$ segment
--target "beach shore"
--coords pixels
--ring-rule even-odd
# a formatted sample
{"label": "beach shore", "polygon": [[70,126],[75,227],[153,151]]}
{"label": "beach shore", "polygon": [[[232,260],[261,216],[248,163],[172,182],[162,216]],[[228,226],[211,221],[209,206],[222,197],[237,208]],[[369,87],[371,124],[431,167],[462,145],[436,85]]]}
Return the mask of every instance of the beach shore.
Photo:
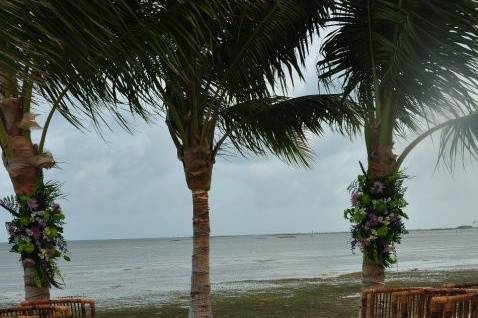
{"label": "beach shore", "polygon": [[[213,305],[215,317],[224,318],[277,318],[281,317],[296,318],[333,318],[358,317],[360,282],[360,273],[353,273],[332,278],[297,279],[256,282],[260,286],[268,286],[264,288],[257,288],[252,291],[237,291],[218,294],[213,292]],[[478,270],[452,270],[422,271],[416,270],[405,272],[390,272],[387,276],[387,285],[392,286],[437,286],[447,282],[455,282],[462,283],[478,280]],[[182,318],[187,317],[188,294],[178,296],[173,301],[156,306],[109,309],[99,307],[98,318],[149,318],[153,317],[170,318]]]}

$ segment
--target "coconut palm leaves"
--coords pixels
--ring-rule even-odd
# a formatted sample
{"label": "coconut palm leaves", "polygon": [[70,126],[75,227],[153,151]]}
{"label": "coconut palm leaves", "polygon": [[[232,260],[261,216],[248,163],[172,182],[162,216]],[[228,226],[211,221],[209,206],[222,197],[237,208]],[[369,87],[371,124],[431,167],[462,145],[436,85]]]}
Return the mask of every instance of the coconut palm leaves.
{"label": "coconut palm leaves", "polygon": [[[448,118],[471,115],[471,119],[478,106],[476,93],[478,89],[478,31],[477,24],[478,14],[476,1],[463,0],[459,1],[385,0],[364,0],[362,1],[336,1],[337,9],[332,15],[328,23],[334,26],[335,30],[329,34],[322,48],[324,58],[318,63],[319,77],[324,84],[329,84],[331,79],[339,80],[345,96],[350,96],[360,104],[363,110],[362,115],[370,127],[380,128],[382,142],[388,143],[392,142],[392,134],[403,135],[406,131],[420,133],[419,123],[427,122],[429,126],[440,125],[432,131],[447,127],[443,135],[441,159],[445,153],[444,149],[450,141],[449,154],[454,156],[459,149],[476,153],[477,149],[473,146],[474,131],[469,129],[471,120],[465,120],[442,123]],[[370,129],[366,129],[366,138],[371,135]],[[459,123],[465,124],[461,131]]]}
{"label": "coconut palm leaves", "polygon": [[[124,125],[117,106],[127,104],[131,110],[145,116],[144,104],[140,101],[148,98],[146,85],[152,81],[147,66],[152,58],[173,60],[172,52],[166,43],[172,39],[183,42],[183,46],[197,46],[194,40],[209,35],[205,26],[199,28],[207,14],[220,14],[222,5],[205,1],[182,4],[176,1],[128,1],[124,0],[98,1],[26,1],[8,0],[1,3],[0,22],[0,52],[1,58],[0,71],[13,73],[28,89],[35,84],[34,91],[54,103],[58,101],[57,110],[74,124],[78,126],[82,124],[70,111],[71,106],[95,120],[102,118],[101,113],[105,110],[113,112]],[[206,32],[199,35],[198,29]]]}
{"label": "coconut palm leaves", "polygon": [[320,136],[323,132],[323,124],[333,127],[343,133],[354,134],[360,125],[359,116],[354,112],[355,105],[337,95],[310,95],[296,98],[276,97],[268,97],[241,103],[226,109],[220,115],[220,125],[222,133],[230,139],[237,150],[243,154],[245,150],[262,155],[269,153],[275,154],[289,162],[308,166],[311,155],[307,145],[307,131]]}
{"label": "coconut palm leaves", "polygon": [[[398,107],[394,107],[393,117],[408,126],[402,119],[408,117],[404,111],[398,112],[398,108],[418,116],[429,118],[431,112],[449,111],[450,102],[466,105],[474,103],[471,93],[477,86],[477,53],[478,48],[476,18],[476,2],[465,0],[458,1],[386,0],[364,0],[360,1],[339,1],[330,22],[338,29],[330,34],[322,49],[325,58],[319,62],[320,78],[326,80],[335,77],[340,77],[346,95],[355,93],[357,97],[370,104],[372,98],[377,102],[376,113],[381,114],[386,106],[388,99],[392,98]],[[386,91],[395,91],[391,96],[386,95]]]}
{"label": "coconut palm leaves", "polygon": [[[250,2],[230,1],[230,14],[222,17],[223,21],[219,26],[213,24],[208,28],[217,31],[212,43],[204,43],[204,49],[196,51],[189,51],[177,42],[171,43],[171,49],[180,52],[188,51],[167,64],[160,60],[158,66],[163,76],[162,81],[158,81],[157,90],[163,102],[167,116],[167,120],[174,139],[180,148],[187,147],[202,140],[214,148],[213,138],[218,136],[218,141],[224,137],[215,135],[217,124],[221,127],[225,138],[230,138],[235,145],[259,153],[264,153],[264,149],[275,150],[293,161],[304,162],[303,149],[289,146],[299,139],[301,144],[305,143],[304,127],[318,133],[322,128],[319,118],[339,122],[340,126],[348,113],[341,111],[347,107],[338,106],[341,98],[336,97],[335,109],[331,106],[332,96],[311,96],[298,99],[289,99],[271,96],[270,89],[283,86],[294,70],[299,73],[305,59],[309,38],[323,22],[331,2],[301,1],[262,1]],[[284,154],[278,148],[286,145]],[[276,121],[272,120],[272,114],[277,114]],[[293,158],[295,152],[298,157]]]}

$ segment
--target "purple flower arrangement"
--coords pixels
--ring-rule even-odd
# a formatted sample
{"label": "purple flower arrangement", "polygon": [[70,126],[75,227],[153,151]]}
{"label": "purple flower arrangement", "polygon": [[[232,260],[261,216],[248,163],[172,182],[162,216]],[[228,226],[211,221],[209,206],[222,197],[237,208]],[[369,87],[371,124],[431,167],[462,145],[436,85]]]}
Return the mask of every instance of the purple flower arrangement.
{"label": "purple flower arrangement", "polygon": [[402,184],[407,177],[402,172],[398,172],[388,177],[379,179],[371,180],[366,175],[360,175],[357,180],[349,188],[351,195],[351,201],[352,207],[345,210],[344,217],[349,220],[352,224],[351,230],[352,238],[351,246],[354,251],[358,246],[366,257],[382,264],[387,268],[396,262],[396,245],[400,243],[402,235],[407,233],[403,220],[408,218],[407,214],[402,210],[408,205],[404,198],[405,189]]}
{"label": "purple flower arrangement", "polygon": [[35,271],[34,281],[38,287],[47,286],[54,286],[60,289],[63,285],[62,278],[57,265],[57,260],[61,258],[67,261],[70,260],[63,234],[64,216],[59,205],[53,202],[60,197],[59,186],[53,183],[48,183],[40,186],[32,196],[21,196],[6,198],[1,201],[5,204],[9,206],[10,210],[15,212],[14,219],[6,224],[9,235],[9,242],[11,245],[11,252],[20,253],[22,263],[25,268],[33,268]]}

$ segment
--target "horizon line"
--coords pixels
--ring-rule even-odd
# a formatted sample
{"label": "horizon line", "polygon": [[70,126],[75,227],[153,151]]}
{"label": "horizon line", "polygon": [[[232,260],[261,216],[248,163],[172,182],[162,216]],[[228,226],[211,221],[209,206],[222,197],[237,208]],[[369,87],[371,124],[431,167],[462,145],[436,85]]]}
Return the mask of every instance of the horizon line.
{"label": "horizon line", "polygon": [[[342,234],[349,233],[349,231],[330,231],[322,232],[310,231],[312,232],[280,233],[272,233],[240,234],[218,235],[211,235],[211,238],[231,237],[252,236],[282,236],[305,235],[338,234]],[[165,236],[161,237],[143,237],[121,238],[101,238],[83,239],[79,239],[67,240],[67,242],[76,242],[99,241],[109,241],[132,240],[145,240],[174,239],[191,239],[193,236]],[[471,229],[478,229],[477,226],[462,225],[462,226],[451,227],[433,228],[427,228],[409,229],[408,232],[427,231],[450,230]],[[0,244],[4,243],[8,243],[8,241],[0,241]]]}

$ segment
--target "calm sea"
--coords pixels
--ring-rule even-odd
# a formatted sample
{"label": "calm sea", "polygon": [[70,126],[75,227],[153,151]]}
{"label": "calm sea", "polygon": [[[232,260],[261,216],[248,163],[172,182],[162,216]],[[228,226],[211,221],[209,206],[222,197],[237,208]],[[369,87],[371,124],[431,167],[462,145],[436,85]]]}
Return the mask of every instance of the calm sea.
{"label": "calm sea", "polygon": [[[191,238],[182,239],[158,239],[91,241],[78,241],[68,243],[72,254],[72,262],[61,266],[65,277],[66,289],[62,291],[53,291],[54,296],[67,295],[86,295],[96,298],[101,306],[132,306],[160,302],[176,295],[187,293],[190,278]],[[361,256],[352,254],[349,247],[349,233],[333,233],[331,234],[283,236],[252,236],[216,237],[211,240],[212,257],[211,262],[212,288],[217,291],[224,289],[248,289],[262,281],[290,278],[306,278],[329,277],[345,273],[355,272],[361,269]],[[399,251],[399,264],[393,269],[398,270],[422,269],[478,268],[478,229],[460,230],[412,231],[404,240]],[[8,252],[8,244],[0,244],[0,303],[14,303],[23,297],[22,282],[22,274],[16,255]]]}

